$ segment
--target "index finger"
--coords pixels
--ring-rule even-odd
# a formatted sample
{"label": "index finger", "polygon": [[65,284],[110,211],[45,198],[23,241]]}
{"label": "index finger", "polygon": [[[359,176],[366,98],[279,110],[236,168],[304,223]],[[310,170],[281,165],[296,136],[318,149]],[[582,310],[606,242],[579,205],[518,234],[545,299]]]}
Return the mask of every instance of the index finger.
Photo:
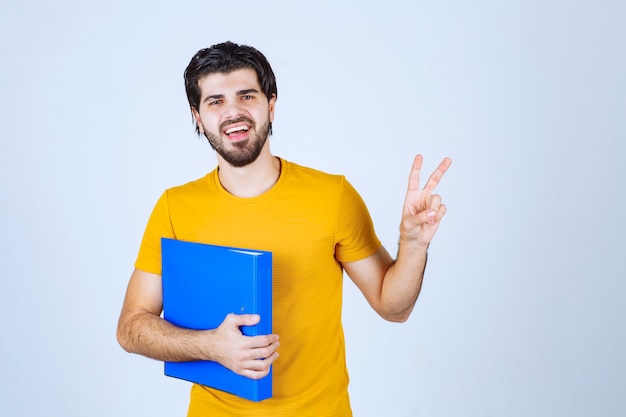
{"label": "index finger", "polygon": [[431,192],[434,190],[445,173],[450,166],[452,162],[451,158],[446,157],[439,165],[436,170],[432,173],[423,189]]}
{"label": "index finger", "polygon": [[261,348],[265,348],[271,345],[275,344],[276,349],[279,345],[279,339],[278,335],[274,334],[268,334],[270,335],[265,335],[249,336],[247,340],[249,348],[254,349]]}

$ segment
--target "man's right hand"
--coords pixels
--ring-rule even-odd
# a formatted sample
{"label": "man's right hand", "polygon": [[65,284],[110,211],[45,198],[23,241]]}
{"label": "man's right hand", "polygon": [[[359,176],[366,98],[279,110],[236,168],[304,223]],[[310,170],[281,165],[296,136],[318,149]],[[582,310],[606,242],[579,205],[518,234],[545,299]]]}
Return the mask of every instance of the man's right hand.
{"label": "man's right hand", "polygon": [[162,311],[162,276],[135,269],[130,279],[117,329],[117,337],[120,344],[126,351],[143,355],[157,360],[177,362],[201,360],[211,360],[219,363],[236,373],[256,380],[267,375],[273,362],[277,359],[278,336],[274,334],[258,336],[243,336],[240,327],[256,325],[261,318],[257,315],[241,315],[229,314],[218,328],[210,330],[191,330],[178,327],[164,320],[160,315]]}
{"label": "man's right hand", "polygon": [[269,373],[271,364],[279,357],[277,350],[280,344],[278,335],[273,334],[256,336],[244,336],[239,327],[246,326],[253,326],[259,322],[260,316],[250,314],[238,315],[230,313],[219,327],[208,332],[212,332],[211,345],[208,350],[212,353],[211,360],[217,362],[236,373],[252,379],[259,379],[264,377]]}

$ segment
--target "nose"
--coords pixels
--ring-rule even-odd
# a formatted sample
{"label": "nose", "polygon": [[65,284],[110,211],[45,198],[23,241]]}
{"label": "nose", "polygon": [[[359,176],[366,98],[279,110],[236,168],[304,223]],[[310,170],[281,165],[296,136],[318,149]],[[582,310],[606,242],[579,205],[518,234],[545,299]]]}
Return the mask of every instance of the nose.
{"label": "nose", "polygon": [[225,107],[223,117],[224,115],[224,119],[228,120],[235,119],[242,115],[243,113],[242,109],[237,100],[233,101],[229,101]]}

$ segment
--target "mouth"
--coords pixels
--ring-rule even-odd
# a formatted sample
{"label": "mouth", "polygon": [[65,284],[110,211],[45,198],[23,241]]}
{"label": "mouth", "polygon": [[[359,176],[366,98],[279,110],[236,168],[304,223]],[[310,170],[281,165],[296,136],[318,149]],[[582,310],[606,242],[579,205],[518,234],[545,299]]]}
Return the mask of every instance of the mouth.
{"label": "mouth", "polygon": [[224,135],[231,141],[237,141],[242,140],[248,137],[248,134],[250,130],[250,126],[245,123],[237,123],[229,126],[227,129],[223,130]]}
{"label": "mouth", "polygon": [[242,126],[233,127],[226,130],[225,133],[227,135],[235,134],[239,132],[247,132],[249,129],[249,127],[247,126],[242,125]]}

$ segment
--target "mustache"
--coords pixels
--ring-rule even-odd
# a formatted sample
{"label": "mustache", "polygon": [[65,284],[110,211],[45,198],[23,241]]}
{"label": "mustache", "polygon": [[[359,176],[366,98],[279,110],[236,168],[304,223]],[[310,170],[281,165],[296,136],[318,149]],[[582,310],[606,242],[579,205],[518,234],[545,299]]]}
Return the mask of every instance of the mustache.
{"label": "mustache", "polygon": [[251,119],[245,116],[239,116],[238,118],[230,120],[224,121],[220,126],[220,131],[224,131],[225,130],[231,125],[238,123],[244,122],[250,125],[251,129],[254,129],[255,125],[254,121]]}

